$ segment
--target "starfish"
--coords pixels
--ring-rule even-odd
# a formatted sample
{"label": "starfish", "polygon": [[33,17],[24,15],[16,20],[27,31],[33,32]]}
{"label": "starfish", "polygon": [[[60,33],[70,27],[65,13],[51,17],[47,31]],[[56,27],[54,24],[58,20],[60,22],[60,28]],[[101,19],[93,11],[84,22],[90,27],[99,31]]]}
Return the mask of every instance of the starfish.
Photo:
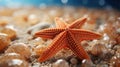
{"label": "starfish", "polygon": [[36,37],[40,37],[48,39],[53,39],[52,43],[46,48],[38,59],[38,61],[43,62],[53,57],[56,53],[62,49],[66,48],[66,47],[72,50],[75,55],[80,59],[84,59],[91,60],[89,56],[82,46],[80,44],[81,41],[86,40],[91,40],[100,38],[101,36],[100,34],[90,31],[82,29],[80,29],[85,22],[86,22],[87,18],[84,17],[77,20],[70,24],[64,23],[66,22],[62,19],[57,17],[55,19],[56,24],[56,28],[50,28],[41,30],[37,32],[36,32],[34,36]]}

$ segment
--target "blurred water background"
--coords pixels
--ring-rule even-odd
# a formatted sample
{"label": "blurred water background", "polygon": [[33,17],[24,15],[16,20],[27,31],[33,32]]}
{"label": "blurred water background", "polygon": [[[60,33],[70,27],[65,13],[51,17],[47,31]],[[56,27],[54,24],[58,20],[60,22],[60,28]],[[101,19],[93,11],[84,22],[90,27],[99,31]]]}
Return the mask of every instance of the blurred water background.
{"label": "blurred water background", "polygon": [[70,6],[81,7],[96,8],[104,8],[109,9],[114,8],[118,10],[120,10],[120,0],[0,0],[0,6],[10,7],[11,8],[15,8],[25,6],[32,6],[30,5],[39,7],[44,6]]}

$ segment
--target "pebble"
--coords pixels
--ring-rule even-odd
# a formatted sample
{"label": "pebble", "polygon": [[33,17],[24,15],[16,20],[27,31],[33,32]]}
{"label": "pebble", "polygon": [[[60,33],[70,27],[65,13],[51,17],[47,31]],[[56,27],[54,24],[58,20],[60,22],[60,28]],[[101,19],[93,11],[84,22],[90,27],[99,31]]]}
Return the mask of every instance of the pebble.
{"label": "pebble", "polygon": [[117,49],[115,53],[116,53],[116,56],[120,58],[120,49]]}
{"label": "pebble", "polygon": [[83,29],[90,30],[94,30],[96,26],[95,22],[94,24],[87,23],[86,22],[84,26],[82,26]]}
{"label": "pebble", "polygon": [[4,54],[0,56],[0,60],[2,61],[10,59],[25,59],[21,56],[19,55],[21,54],[13,53],[7,53],[5,54]]}
{"label": "pebble", "polygon": [[120,28],[119,28],[116,30],[119,35],[120,33]]}
{"label": "pebble", "polygon": [[9,8],[1,8],[0,6],[0,16],[11,16],[13,12],[13,10]]}
{"label": "pebble", "polygon": [[103,63],[96,65],[96,67],[109,67],[107,64]]}
{"label": "pebble", "polygon": [[115,50],[120,49],[120,46],[119,45],[115,45],[113,48],[113,50]]}
{"label": "pebble", "polygon": [[7,34],[1,33],[0,34],[0,51],[4,50],[10,43],[11,42]]}
{"label": "pebble", "polygon": [[39,45],[34,49],[36,50],[34,50],[37,56],[40,56],[44,51],[47,47],[48,46],[43,45]]}
{"label": "pebble", "polygon": [[40,67],[40,63],[34,63],[32,67]]}
{"label": "pebble", "polygon": [[33,25],[40,21],[39,17],[35,14],[30,14],[28,17],[28,22],[32,25]]}
{"label": "pebble", "polygon": [[30,49],[26,44],[22,43],[16,43],[12,45],[4,52],[7,53],[13,53],[14,52],[19,54],[25,58],[26,59],[28,59],[30,57],[31,53]]}
{"label": "pebble", "polygon": [[33,34],[38,31],[42,29],[48,28],[52,25],[50,23],[42,22],[41,22],[37,24],[32,26],[33,27],[28,28],[28,29],[27,33],[32,34]]}
{"label": "pebble", "polygon": [[91,51],[91,55],[92,54],[95,56],[104,56],[108,51],[108,50],[105,46],[105,45],[98,43],[100,44],[96,44],[92,47]]}
{"label": "pebble", "polygon": [[8,19],[2,18],[1,18],[0,22],[0,26],[4,27],[5,26],[8,24]]}
{"label": "pebble", "polygon": [[6,54],[5,54],[1,56],[0,57],[0,67],[28,67],[28,63],[24,60],[23,59],[19,54],[13,53],[8,53]]}
{"label": "pebble", "polygon": [[120,57],[115,56],[114,55],[110,61],[111,66],[116,67],[120,67]]}
{"label": "pebble", "polygon": [[0,32],[3,33],[7,34],[8,36],[11,40],[15,39],[17,35],[15,30],[11,28],[7,27],[5,27],[1,29]]}
{"label": "pebble", "polygon": [[22,22],[27,22],[28,18],[27,20],[28,16],[28,14],[29,14],[27,10],[20,10],[13,13],[13,19],[15,22],[19,22],[24,23]]}
{"label": "pebble", "polygon": [[117,43],[120,44],[120,35],[118,35],[118,37],[116,39]]}
{"label": "pebble", "polygon": [[75,64],[74,65],[78,63],[78,62],[76,58],[71,58],[70,60],[71,64]]}
{"label": "pebble", "polygon": [[82,59],[82,62],[81,67],[93,67],[94,65],[92,62],[92,61],[84,59],[83,61]]}
{"label": "pebble", "polygon": [[68,62],[62,59],[57,60],[55,63],[54,62],[52,67],[69,67],[69,66]]}

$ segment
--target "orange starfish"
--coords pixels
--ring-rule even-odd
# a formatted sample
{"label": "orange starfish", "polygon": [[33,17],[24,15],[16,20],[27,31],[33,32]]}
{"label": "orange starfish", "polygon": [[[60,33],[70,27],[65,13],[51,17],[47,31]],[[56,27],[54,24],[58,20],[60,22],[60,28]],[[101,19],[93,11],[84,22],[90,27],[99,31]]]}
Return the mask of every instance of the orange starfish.
{"label": "orange starfish", "polygon": [[72,50],[74,54],[78,56],[81,59],[86,59],[90,60],[90,58],[86,51],[84,49],[79,43],[84,40],[91,40],[100,38],[101,36],[100,34],[89,31],[83,29],[79,29],[85,22],[87,18],[81,18],[75,21],[71,24],[70,25],[66,24],[63,20],[59,18],[55,18],[56,26],[58,27],[54,28],[51,28],[42,30],[36,33],[35,32],[35,37],[40,37],[49,39],[53,39],[53,41],[49,47],[44,51],[38,60],[41,62],[45,61],[49,59],[55,55],[56,53],[62,49],[67,47],[68,48]]}

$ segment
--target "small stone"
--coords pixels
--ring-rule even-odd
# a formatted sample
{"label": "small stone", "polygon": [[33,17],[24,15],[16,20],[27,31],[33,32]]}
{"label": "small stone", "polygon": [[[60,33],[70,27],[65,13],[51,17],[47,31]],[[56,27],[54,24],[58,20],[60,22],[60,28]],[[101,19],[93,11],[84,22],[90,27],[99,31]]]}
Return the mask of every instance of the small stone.
{"label": "small stone", "polygon": [[58,11],[53,9],[49,11],[48,14],[52,16],[50,17],[55,17],[59,15],[56,15],[60,13],[56,12]]}
{"label": "small stone", "polygon": [[28,59],[30,57],[31,53],[30,49],[26,44],[22,43],[16,43],[12,45],[4,52],[7,53],[13,53],[14,52],[19,54],[25,58],[26,59]]}
{"label": "small stone", "polygon": [[47,47],[48,46],[43,45],[39,45],[34,49],[36,50],[34,50],[37,56],[40,56],[44,51]]}
{"label": "small stone", "polygon": [[91,60],[88,60],[84,59],[83,61],[82,59],[82,63],[81,67],[93,67],[94,65]]}
{"label": "small stone", "polygon": [[68,62],[64,61],[66,60],[60,59],[58,60],[54,63],[52,67],[69,67],[69,66]]}
{"label": "small stone", "polygon": [[70,60],[71,64],[77,64],[78,62],[76,58],[71,58]]}
{"label": "small stone", "polygon": [[5,54],[1,56],[0,57],[0,67],[28,67],[28,63],[24,60],[23,59],[19,54],[13,53],[7,53],[9,54]]}
{"label": "small stone", "polygon": [[116,67],[120,67],[120,57],[113,56],[111,60],[110,59],[111,66]]}
{"label": "small stone", "polygon": [[34,63],[32,67],[40,67],[40,63]]}
{"label": "small stone", "polygon": [[95,56],[104,56],[108,51],[106,47],[105,46],[105,45],[98,43],[100,44],[96,44],[92,47],[91,54],[93,54]]}
{"label": "small stone", "polygon": [[120,58],[120,49],[117,49],[116,54],[116,56]]}
{"label": "small stone", "polygon": [[35,44],[31,46],[34,47],[36,47],[40,45],[43,45],[45,42],[41,39],[43,38],[38,37],[34,39],[33,38],[33,36],[30,40],[33,40],[31,41],[30,42],[30,44]]}
{"label": "small stone", "polygon": [[95,24],[86,23],[85,24],[82,28],[84,29],[91,30],[95,30],[96,24],[94,23]]}
{"label": "small stone", "polygon": [[0,16],[11,16],[13,12],[13,10],[8,8],[1,8],[0,6]]}
{"label": "small stone", "polygon": [[40,21],[40,20],[37,15],[33,14],[30,14],[28,17],[28,22],[32,25],[33,25]]}
{"label": "small stone", "polygon": [[19,54],[15,53],[7,53],[0,56],[0,62],[5,60],[12,59],[23,59],[21,60],[25,59]]}
{"label": "small stone", "polygon": [[10,59],[12,60],[9,59],[7,60],[1,62],[3,63],[0,63],[0,67],[29,67],[27,62],[25,60],[17,59]]}
{"label": "small stone", "polygon": [[119,45],[115,45],[113,48],[113,50],[115,50],[120,49],[120,46]]}
{"label": "small stone", "polygon": [[8,35],[8,36],[11,40],[15,39],[17,35],[15,30],[10,28],[4,27],[6,28],[2,28],[0,31],[2,33],[4,33]]}
{"label": "small stone", "polygon": [[1,18],[0,22],[0,26],[4,27],[5,26],[8,24],[8,20],[4,18]]}
{"label": "small stone", "polygon": [[109,43],[109,48],[111,48],[118,43],[116,42],[118,41],[112,40],[110,40]]}
{"label": "small stone", "polygon": [[86,41],[82,41],[81,44],[84,48],[85,47],[89,46],[88,42]]}
{"label": "small stone", "polygon": [[104,63],[99,63],[101,64],[97,64],[96,67],[110,67],[108,65]]}
{"label": "small stone", "polygon": [[120,35],[118,35],[118,37],[116,39],[117,43],[120,44]]}
{"label": "small stone", "polygon": [[81,44],[87,52],[88,53],[90,53],[91,47],[89,43],[90,42],[84,41],[82,41]]}
{"label": "small stone", "polygon": [[1,33],[0,34],[0,51],[1,51],[7,47],[10,43],[11,42],[7,34]]}
{"label": "small stone", "polygon": [[29,30],[27,31],[29,34],[33,34],[38,31],[42,29],[49,28],[51,25],[49,23],[41,22],[37,24],[27,29]]}
{"label": "small stone", "polygon": [[28,18],[27,20],[28,16],[28,14],[29,14],[27,10],[20,10],[13,13],[13,20],[16,22],[27,22]]}
{"label": "small stone", "polygon": [[119,28],[116,30],[119,35],[120,33],[120,28]]}

